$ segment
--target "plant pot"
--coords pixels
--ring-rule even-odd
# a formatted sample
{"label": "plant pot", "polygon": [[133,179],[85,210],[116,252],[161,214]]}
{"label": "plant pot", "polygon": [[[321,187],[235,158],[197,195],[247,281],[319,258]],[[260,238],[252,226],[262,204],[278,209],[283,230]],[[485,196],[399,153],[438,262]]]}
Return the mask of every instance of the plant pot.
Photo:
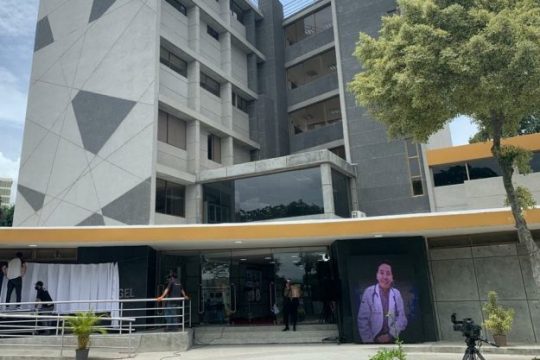
{"label": "plant pot", "polygon": [[76,360],[87,360],[89,355],[89,348],[85,349],[76,349]]}
{"label": "plant pot", "polygon": [[493,335],[494,341],[496,345],[500,347],[505,346],[507,346],[507,336],[505,335]]}

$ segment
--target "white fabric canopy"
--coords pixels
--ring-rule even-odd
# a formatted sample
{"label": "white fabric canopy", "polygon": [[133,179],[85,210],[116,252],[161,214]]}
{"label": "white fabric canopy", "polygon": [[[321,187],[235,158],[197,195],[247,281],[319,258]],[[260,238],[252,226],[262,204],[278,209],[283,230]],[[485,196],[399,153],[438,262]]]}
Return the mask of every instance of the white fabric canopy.
{"label": "white fabric canopy", "polygon": [[[30,302],[35,301],[36,293],[34,286],[37,281],[42,281],[54,301],[97,300],[107,300],[107,303],[89,303],[57,304],[54,311],[63,314],[91,310],[98,312],[109,312],[113,316],[118,316],[119,300],[119,273],[117,263],[87,264],[60,264],[26,263],[27,267],[26,273],[22,280],[22,302]],[[0,302],[5,302],[7,291],[8,278],[4,277],[0,295]],[[11,302],[16,302],[16,292],[14,288],[11,297]]]}

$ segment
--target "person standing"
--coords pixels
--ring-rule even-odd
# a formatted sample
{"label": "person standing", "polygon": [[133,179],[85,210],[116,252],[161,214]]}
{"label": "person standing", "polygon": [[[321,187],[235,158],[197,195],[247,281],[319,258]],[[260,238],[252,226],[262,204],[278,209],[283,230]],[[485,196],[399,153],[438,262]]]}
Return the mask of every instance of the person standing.
{"label": "person standing", "polygon": [[15,257],[8,262],[7,269],[5,266],[3,269],[6,276],[8,280],[7,288],[6,303],[10,303],[12,293],[14,288],[16,292],[16,302],[21,303],[22,282],[22,278],[25,274],[26,270],[26,264],[24,260],[21,252],[17,252]]}
{"label": "person standing", "polygon": [[[39,315],[43,315],[50,316],[54,308],[53,300],[48,291],[44,286],[43,281],[38,281],[35,283],[36,297],[35,301],[41,304],[36,304],[36,309]],[[42,332],[46,335],[50,334],[51,330],[50,328],[52,325],[52,321],[46,320],[40,323],[47,328]]]}
{"label": "person standing", "polygon": [[301,293],[301,288],[299,284],[294,284],[292,285],[291,286],[291,295],[290,312],[290,316],[293,328],[293,331],[296,331],[296,328],[298,316],[298,308],[300,303]]}
{"label": "person standing", "polygon": [[282,331],[288,331],[289,329],[289,320],[291,308],[292,291],[291,286],[291,280],[287,278],[285,285],[285,287],[283,293],[283,319],[285,327]]}
{"label": "person standing", "polygon": [[[166,287],[161,296],[158,297],[157,300],[159,302],[166,298],[178,298],[183,297],[187,300],[189,300],[189,296],[185,292],[182,285],[178,279],[176,273],[171,271],[169,274],[167,287]],[[174,331],[178,329],[178,309],[181,304],[181,302],[177,300],[167,301],[164,306],[164,312],[166,324],[167,324],[166,331]]]}
{"label": "person standing", "polygon": [[377,283],[367,288],[363,293],[358,313],[357,320],[358,333],[364,343],[392,343],[407,326],[407,320],[404,309],[404,304],[400,291],[393,287],[393,276],[391,263],[384,261],[379,264],[376,275]]}

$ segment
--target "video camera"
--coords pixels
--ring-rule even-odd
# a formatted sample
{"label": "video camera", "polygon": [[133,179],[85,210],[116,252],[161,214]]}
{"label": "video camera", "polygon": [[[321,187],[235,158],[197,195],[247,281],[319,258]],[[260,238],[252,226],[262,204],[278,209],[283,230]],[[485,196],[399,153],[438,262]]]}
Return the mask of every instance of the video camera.
{"label": "video camera", "polygon": [[481,336],[481,331],[482,329],[480,325],[475,324],[471,318],[464,318],[463,320],[459,321],[456,320],[456,313],[451,314],[451,320],[453,324],[453,330],[456,331],[462,332],[463,336],[467,338],[475,341],[482,340],[480,336]]}

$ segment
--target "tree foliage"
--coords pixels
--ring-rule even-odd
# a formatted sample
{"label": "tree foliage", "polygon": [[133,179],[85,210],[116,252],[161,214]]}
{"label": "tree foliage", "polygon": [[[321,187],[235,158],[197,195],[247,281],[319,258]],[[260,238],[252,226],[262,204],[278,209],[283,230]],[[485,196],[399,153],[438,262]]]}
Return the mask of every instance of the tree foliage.
{"label": "tree foliage", "polygon": [[[507,137],[525,135],[537,133],[540,133],[540,115],[530,115],[523,118],[520,122],[519,127],[516,131],[505,134],[502,136]],[[469,143],[474,143],[483,142],[491,140],[490,136],[487,130],[481,127],[478,132],[469,139]]]}
{"label": "tree foliage", "polygon": [[14,209],[15,209],[14,205],[8,206],[4,206],[0,204],[0,227],[11,227],[13,222]]}
{"label": "tree foliage", "polygon": [[523,149],[503,145],[501,139],[509,134],[517,134],[522,119],[537,112],[540,106],[540,0],[398,0],[401,14],[383,17],[379,38],[361,34],[355,53],[364,70],[354,77],[349,86],[359,104],[367,108],[372,115],[387,126],[390,136],[411,138],[424,143],[430,135],[443,128],[447,122],[459,115],[467,115],[473,118],[493,142],[491,151],[501,167],[503,183],[514,218],[520,241],[526,246],[530,255],[534,280],[540,287],[540,252],[533,239],[523,215],[524,206],[531,205],[531,198],[519,200],[520,196],[529,196],[525,191],[516,191],[512,181],[514,167],[523,167],[529,153]]}

